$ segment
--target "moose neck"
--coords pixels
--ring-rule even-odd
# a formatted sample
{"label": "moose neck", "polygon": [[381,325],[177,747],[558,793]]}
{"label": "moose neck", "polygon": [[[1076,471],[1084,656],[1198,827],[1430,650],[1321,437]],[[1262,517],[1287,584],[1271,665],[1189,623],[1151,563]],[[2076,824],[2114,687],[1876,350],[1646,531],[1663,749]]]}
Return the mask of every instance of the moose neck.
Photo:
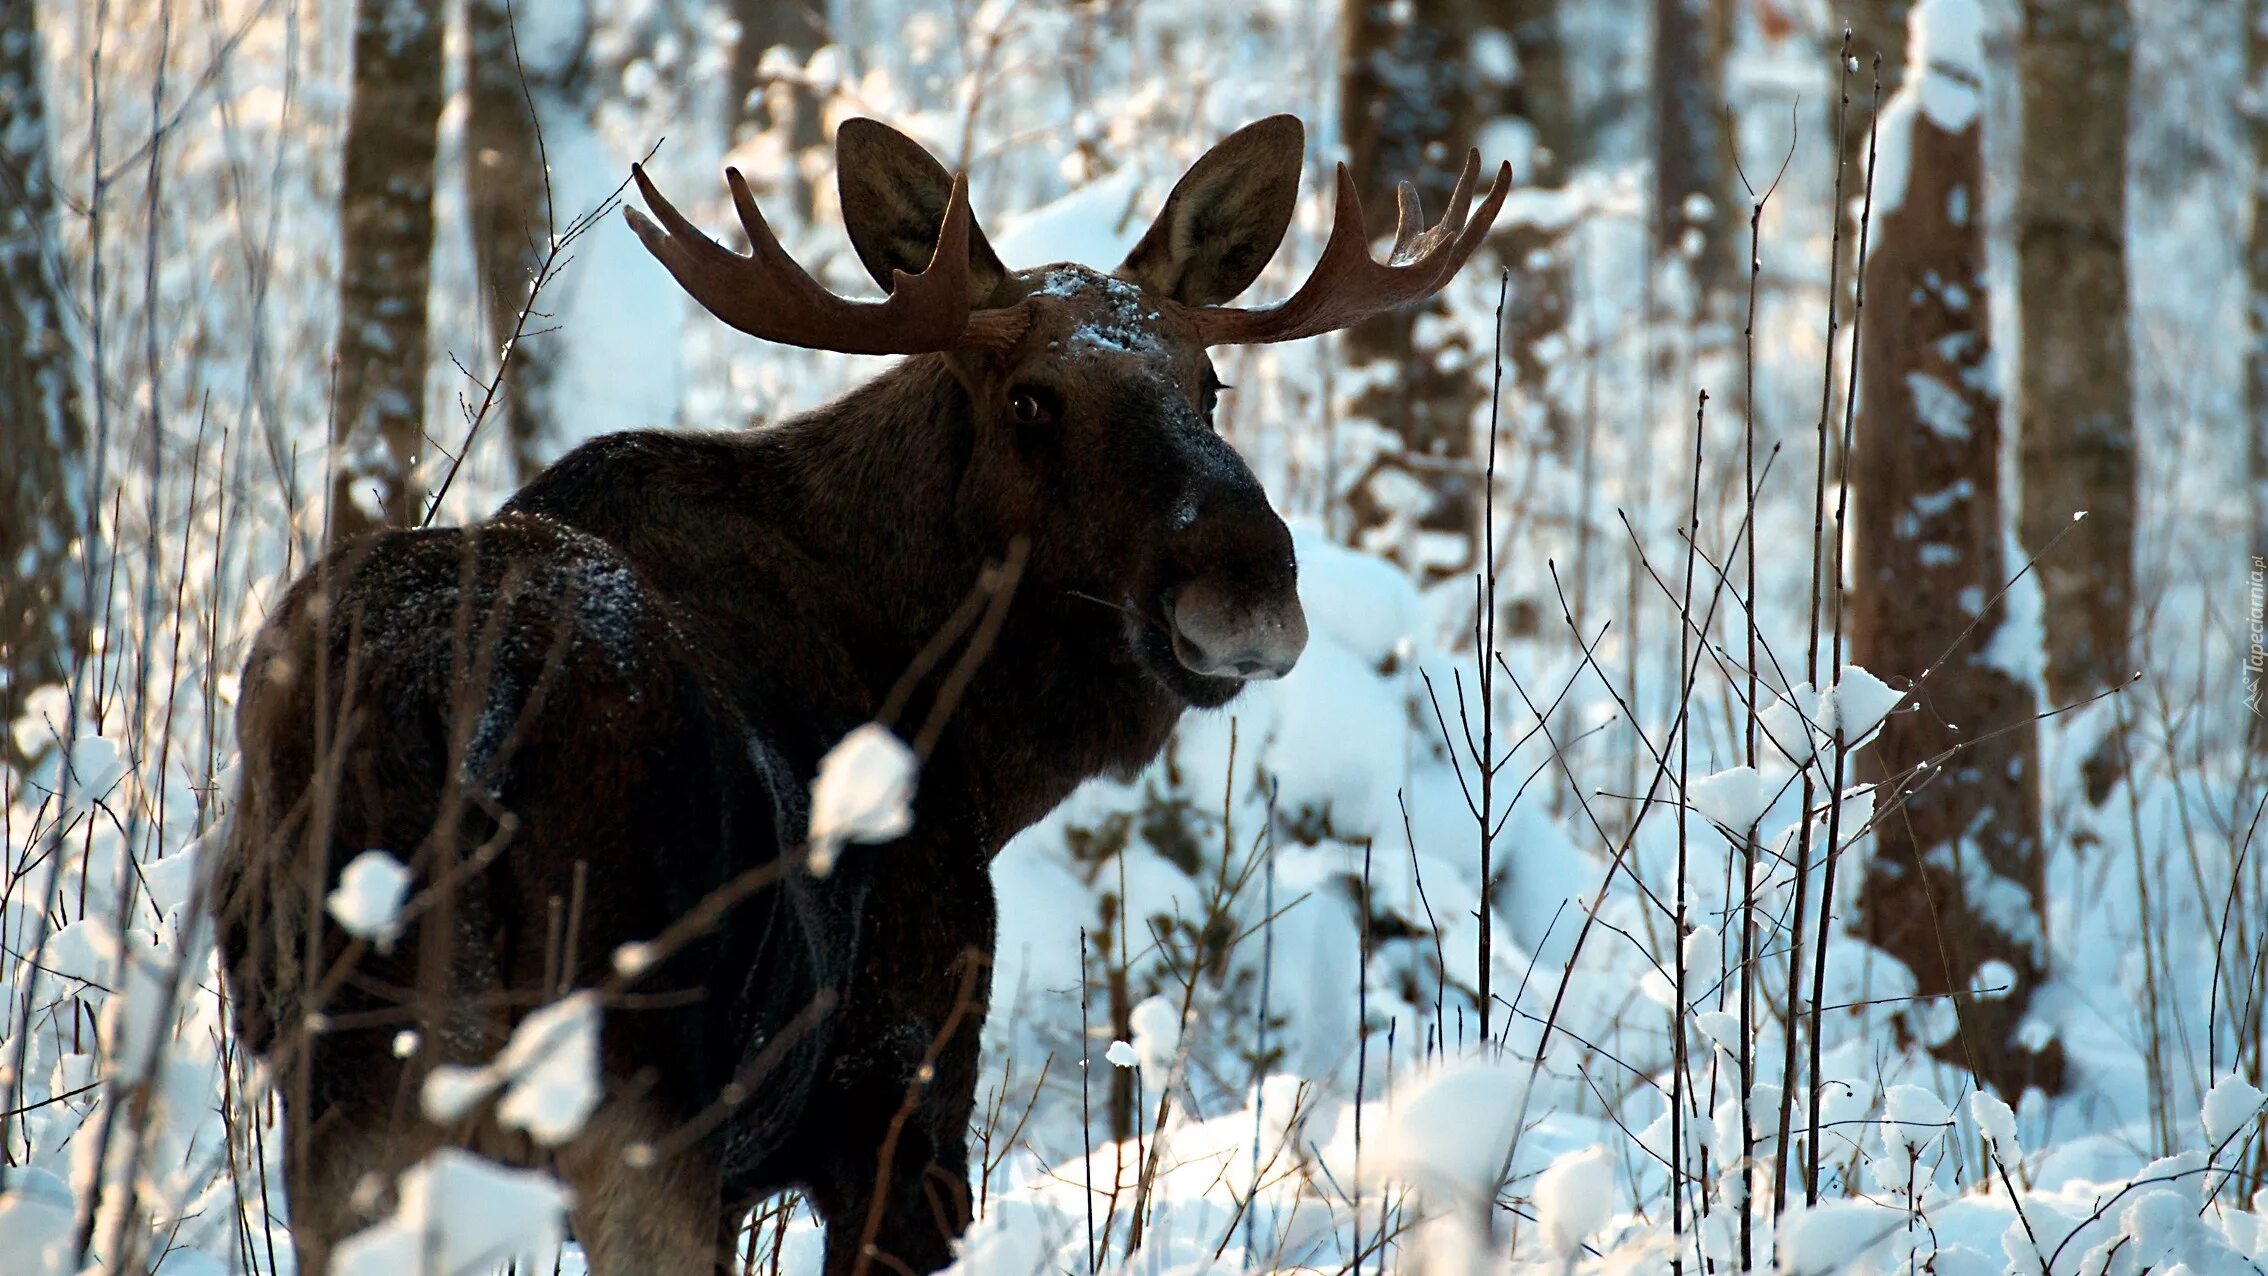
{"label": "moose neck", "polygon": [[[629,556],[741,708],[809,767],[849,728],[878,715],[891,692],[1008,547],[988,542],[962,518],[962,485],[978,430],[968,394],[939,355],[906,360],[832,403],[767,429],[723,434],[632,433],[592,440],[537,477],[506,509],[557,519],[605,540]],[[910,739],[934,718],[941,725],[922,785],[922,818],[948,818],[989,854],[1095,774],[1137,770],[1161,749],[1184,705],[1134,662],[1118,612],[1073,597],[1036,551],[965,687],[941,710],[941,688],[978,639],[963,632],[914,686],[891,726]]]}
{"label": "moose neck", "polygon": [[955,518],[957,484],[973,426],[967,393],[938,355],[909,358],[828,404],[753,435],[763,453],[764,486],[777,504],[767,519],[793,540],[804,556],[835,573],[839,586],[856,594],[869,611],[888,620],[910,653],[928,640],[975,583],[987,550],[969,539]]}
{"label": "moose neck", "polygon": [[[925,645],[942,632],[1007,546],[985,542],[960,516],[961,484],[977,429],[967,392],[938,355],[910,358],[832,403],[746,437],[753,452],[749,487],[762,494],[761,518],[829,588],[850,593],[853,613],[871,618],[873,633],[836,632],[870,703],[855,708],[871,716]],[[1114,612],[1070,599],[1036,560],[1026,572],[966,689],[945,712],[922,792],[925,808],[946,803],[988,853],[1099,772],[1129,772],[1155,755],[1181,713],[1181,703],[1133,665]],[[935,712],[941,685],[975,640],[965,633],[917,686],[894,727],[911,739]],[[721,562],[707,576],[729,592],[736,574]],[[716,597],[717,608],[745,607],[745,602]]]}
{"label": "moose neck", "polygon": [[[967,392],[939,355],[910,358],[835,402],[778,427],[802,524],[792,529],[807,553],[835,570],[900,640],[897,650],[875,650],[862,673],[877,695],[886,694],[922,647],[945,628],[1008,546],[988,543],[960,517],[961,481],[978,429]],[[1126,651],[1117,614],[1067,595],[1035,554],[965,692],[950,706],[924,788],[925,802],[938,782],[952,787],[988,851],[1053,808],[1078,784],[1102,772],[1130,772],[1157,754],[1183,706],[1136,666]],[[897,729],[911,738],[936,708],[936,691],[974,639],[964,635],[922,683]]]}

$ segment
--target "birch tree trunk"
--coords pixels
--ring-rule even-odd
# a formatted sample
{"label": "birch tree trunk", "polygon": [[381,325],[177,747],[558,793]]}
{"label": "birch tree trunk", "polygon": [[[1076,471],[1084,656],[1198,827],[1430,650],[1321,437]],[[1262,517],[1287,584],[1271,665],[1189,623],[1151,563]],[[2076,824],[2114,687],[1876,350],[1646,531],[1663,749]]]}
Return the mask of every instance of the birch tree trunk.
{"label": "birch tree trunk", "polygon": [[[84,533],[84,498],[77,470],[85,444],[62,285],[48,256],[54,245],[55,204],[42,78],[43,48],[33,3],[0,3],[0,559],[7,584],[0,592],[0,731],[17,717],[25,694],[66,680],[83,642],[86,618],[74,547]],[[0,756],[15,746],[0,740]]]}
{"label": "birch tree trunk", "polygon": [[[2059,1089],[2064,1066],[2059,1045],[2037,1049],[2018,1039],[2018,1027],[2045,968],[2040,906],[2043,870],[2035,690],[1986,655],[2003,616],[1986,605],[2008,578],[1999,487],[2000,405],[1993,389],[1982,201],[1980,54],[1973,41],[1910,88],[1910,168],[1903,190],[1877,190],[1859,369],[1861,399],[1853,463],[1851,658],[1895,686],[1928,676],[1861,757],[1861,778],[1877,780],[1875,845],[1859,900],[1861,933],[1912,970],[1923,998],[1903,1017],[1911,1032],[1938,1055],[2013,1098],[2027,1085]],[[1974,10],[1973,0],[1923,0],[1914,20],[1939,10]]]}
{"label": "birch tree trunk", "polygon": [[416,461],[423,449],[424,386],[429,360],[427,301],[434,222],[432,208],[439,113],[442,105],[442,43],[446,15],[441,0],[361,0],[356,13],[353,86],[345,150],[341,216],[343,239],[330,531],[335,541],[381,525],[414,525],[422,513]]}
{"label": "birch tree trunk", "polygon": [[[2049,698],[2063,704],[2120,684],[2131,674],[2127,641],[2134,594],[2133,550],[2136,465],[2124,234],[2127,124],[2133,35],[2124,0],[2025,0],[2019,62],[2027,143],[2022,148],[2017,217],[2021,304],[2022,543],[2040,557]],[[2046,548],[2080,510],[2087,516],[2051,553]]]}

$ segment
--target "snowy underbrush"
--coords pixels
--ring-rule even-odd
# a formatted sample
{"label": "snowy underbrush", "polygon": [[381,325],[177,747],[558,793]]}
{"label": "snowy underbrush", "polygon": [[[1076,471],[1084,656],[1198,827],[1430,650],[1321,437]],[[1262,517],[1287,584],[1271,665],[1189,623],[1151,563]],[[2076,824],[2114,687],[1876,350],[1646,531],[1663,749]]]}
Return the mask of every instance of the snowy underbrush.
{"label": "snowy underbrush", "polygon": [[[1315,639],[1294,675],[1184,726],[1161,761],[1131,783],[1096,783],[1014,843],[996,866],[1002,929],[975,1144],[981,1208],[958,1269],[966,1273],[1579,1270],[1738,1269],[1745,1194],[1754,1265],[1792,1272],[2251,1272],[2268,1266],[2255,1019],[2215,1012],[2244,972],[2216,971],[2215,955],[2260,934],[2240,858],[2182,890],[2173,834],[2198,782],[2146,766],[2131,778],[2129,834],[2058,864],[2043,925],[2054,980],[2035,1001],[2031,1031],[2068,1049],[2074,1081],[2066,1094],[1995,1097],[1928,1053],[1959,1030],[1953,999],[1917,997],[1913,974],[1834,920],[1818,982],[1788,996],[1800,820],[1816,844],[1809,895],[1855,899],[1880,811],[1863,785],[1799,812],[1804,770],[1824,793],[1838,728],[1847,748],[1908,699],[1854,668],[1824,697],[1796,687],[1763,710],[1768,761],[1689,776],[1683,809],[1669,767],[1644,805],[1550,781],[1569,753],[1527,712],[1502,708],[1488,823],[1496,852],[1484,1033],[1476,775],[1464,731],[1480,708],[1472,669],[1423,642],[1421,599],[1392,567],[1301,534],[1302,588]],[[0,1273],[280,1271],[292,1268],[272,1095],[229,1035],[207,927],[193,925],[231,784],[134,756],[122,736],[63,729],[67,698],[50,692],[15,727],[24,750],[61,738],[15,788],[0,939],[9,981]],[[579,1264],[563,1240],[565,1190],[549,1177],[450,1153],[404,1177],[396,1213],[340,1254],[356,1273]],[[545,1143],[571,1135],[593,1099],[595,1009],[574,997],[529,1020],[497,1063],[428,1086],[422,1104],[438,1120],[495,1091]],[[1582,732],[1619,712],[1596,667],[1537,646],[1500,670]],[[757,1270],[814,1270],[817,1226],[790,1203],[758,1216],[748,1238]],[[401,894],[382,874],[359,874],[328,902],[339,924],[381,938]],[[1817,1017],[1819,1108],[1786,1094],[1791,1028]],[[1759,849],[1747,912],[1739,887],[1750,826]],[[1736,919],[1759,919],[1744,984]],[[1781,1161],[1789,1167],[1785,1209],[1772,1206]]]}

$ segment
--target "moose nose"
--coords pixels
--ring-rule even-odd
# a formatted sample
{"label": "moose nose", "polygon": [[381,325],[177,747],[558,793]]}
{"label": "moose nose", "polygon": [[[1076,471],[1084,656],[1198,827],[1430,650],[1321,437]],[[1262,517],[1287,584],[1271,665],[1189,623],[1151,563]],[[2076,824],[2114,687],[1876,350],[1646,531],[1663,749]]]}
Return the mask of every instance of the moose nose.
{"label": "moose nose", "polygon": [[1205,676],[1249,680],[1281,678],[1293,668],[1307,643],[1308,628],[1294,588],[1261,600],[1239,599],[1218,579],[1201,579],[1179,590],[1170,609],[1173,649],[1178,660],[1189,670]]}

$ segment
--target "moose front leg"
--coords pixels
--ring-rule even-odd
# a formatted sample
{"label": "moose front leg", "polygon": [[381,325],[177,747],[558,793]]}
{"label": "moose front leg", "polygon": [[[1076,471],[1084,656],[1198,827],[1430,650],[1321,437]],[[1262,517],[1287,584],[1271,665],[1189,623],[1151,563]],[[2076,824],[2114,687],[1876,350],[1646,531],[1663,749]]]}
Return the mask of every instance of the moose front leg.
{"label": "moose front leg", "polygon": [[[895,1161],[876,1160],[874,1178],[854,1188],[845,1185],[820,1204],[827,1221],[824,1276],[918,1276],[940,1270],[953,1262],[953,1246],[971,1222],[966,1139],[940,1141],[937,1131],[910,1121],[894,1144]],[[958,1104],[964,1123],[970,1104]]]}
{"label": "moose front leg", "polygon": [[919,985],[937,994],[926,1007],[907,1005],[905,984],[884,1015],[861,1014],[838,1041],[829,1098],[805,1125],[813,1142],[826,1148],[811,1195],[827,1225],[824,1276],[876,1276],[934,1272],[952,1263],[952,1246],[969,1225],[968,1127],[974,1106],[981,1034],[989,984],[989,955],[971,946],[943,972],[933,971]]}

